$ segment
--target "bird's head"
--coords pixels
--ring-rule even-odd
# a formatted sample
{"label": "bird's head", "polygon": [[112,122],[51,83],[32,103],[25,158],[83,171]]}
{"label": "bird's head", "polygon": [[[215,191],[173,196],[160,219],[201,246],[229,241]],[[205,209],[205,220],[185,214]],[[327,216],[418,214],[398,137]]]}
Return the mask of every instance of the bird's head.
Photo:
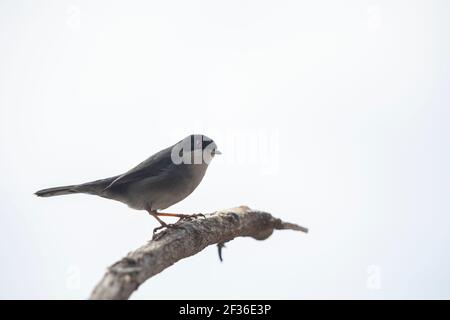
{"label": "bird's head", "polygon": [[192,134],[175,144],[172,150],[172,160],[178,164],[182,163],[187,164],[209,164],[213,157],[218,154],[220,155],[221,153],[218,149],[216,143],[210,138],[204,135],[200,134]]}

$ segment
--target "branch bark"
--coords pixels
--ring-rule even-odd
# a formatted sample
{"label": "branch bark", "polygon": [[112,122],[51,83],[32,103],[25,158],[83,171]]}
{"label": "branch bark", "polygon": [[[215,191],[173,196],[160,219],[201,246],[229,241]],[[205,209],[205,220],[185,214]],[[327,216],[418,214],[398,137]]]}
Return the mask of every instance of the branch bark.
{"label": "branch bark", "polygon": [[137,288],[148,279],[180,260],[198,253],[206,247],[213,244],[222,244],[237,237],[251,237],[258,240],[265,240],[276,230],[286,229],[300,231],[305,233],[309,230],[296,224],[284,222],[263,211],[253,210],[245,206],[241,206],[206,215],[206,219],[199,218],[195,220],[181,223],[179,228],[162,230],[154,239],[129,254],[108,268],[103,278],[97,285],[91,294],[90,299],[128,299]]}

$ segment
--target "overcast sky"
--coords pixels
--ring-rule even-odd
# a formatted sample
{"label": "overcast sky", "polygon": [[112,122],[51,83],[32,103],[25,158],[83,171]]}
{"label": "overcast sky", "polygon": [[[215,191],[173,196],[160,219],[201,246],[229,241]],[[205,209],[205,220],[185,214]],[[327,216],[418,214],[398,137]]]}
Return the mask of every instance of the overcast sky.
{"label": "overcast sky", "polygon": [[229,243],[224,251],[224,262],[220,264],[215,247],[209,247],[197,255],[179,262],[143,285],[132,297],[143,299],[189,298],[270,298],[450,298],[450,240],[449,153],[450,87],[450,1],[440,1],[177,1],[0,1],[0,261],[0,298],[87,298],[108,266],[149,239],[157,222],[144,212],[135,211],[120,203],[87,195],[41,198],[32,195],[38,189],[93,180],[122,173],[158,151],[193,133],[203,133],[214,139],[224,155],[214,159],[196,192],[167,211],[188,213],[207,212],[244,204],[311,228],[308,235],[282,230],[263,242],[241,237]]}

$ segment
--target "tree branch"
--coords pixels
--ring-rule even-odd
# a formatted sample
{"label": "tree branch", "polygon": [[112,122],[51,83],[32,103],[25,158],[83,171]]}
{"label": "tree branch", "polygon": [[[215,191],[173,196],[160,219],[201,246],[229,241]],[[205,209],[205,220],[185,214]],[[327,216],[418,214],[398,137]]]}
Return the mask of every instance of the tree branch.
{"label": "tree branch", "polygon": [[198,253],[206,247],[213,244],[222,244],[237,237],[252,237],[258,240],[267,239],[275,230],[281,230],[285,229],[308,232],[308,229],[292,223],[284,222],[268,213],[251,209],[245,206],[233,208],[206,215],[206,219],[199,218],[195,220],[181,223],[179,228],[162,230],[154,239],[142,246],[108,268],[107,272],[92,292],[90,299],[128,299],[137,288],[148,279],[180,260]]}

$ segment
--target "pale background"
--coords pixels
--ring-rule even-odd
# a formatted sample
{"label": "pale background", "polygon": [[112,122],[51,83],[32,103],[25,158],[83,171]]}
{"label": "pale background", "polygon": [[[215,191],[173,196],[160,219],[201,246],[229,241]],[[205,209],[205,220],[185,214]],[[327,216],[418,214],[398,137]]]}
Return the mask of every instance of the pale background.
{"label": "pale background", "polygon": [[224,155],[213,161],[200,187],[188,198],[169,210],[181,212],[205,212],[245,204],[310,228],[310,235],[280,231],[262,243],[249,238],[232,241],[224,252],[224,263],[219,263],[215,246],[180,262],[145,283],[132,298],[151,299],[182,298],[450,298],[450,199],[449,139],[450,101],[450,1],[103,1],[0,1],[0,298],[86,298],[109,265],[149,239],[156,222],[143,212],[134,211],[119,203],[86,195],[78,195],[43,199],[32,196],[36,189],[88,181],[121,173],[161,149],[192,133],[203,133],[215,139]]}

